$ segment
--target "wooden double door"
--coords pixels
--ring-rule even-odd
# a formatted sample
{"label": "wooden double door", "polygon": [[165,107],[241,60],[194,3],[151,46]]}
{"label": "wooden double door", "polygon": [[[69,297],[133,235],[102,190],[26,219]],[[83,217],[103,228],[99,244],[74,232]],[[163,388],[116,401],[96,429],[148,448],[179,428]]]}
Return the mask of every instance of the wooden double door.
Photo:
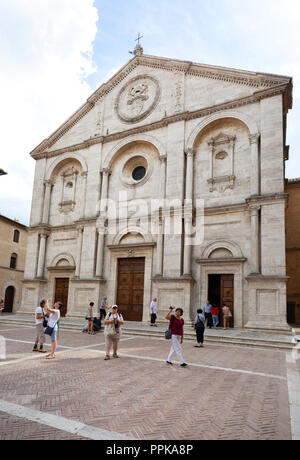
{"label": "wooden double door", "polygon": [[63,306],[61,310],[61,316],[64,317],[66,316],[68,307],[69,284],[69,278],[56,278],[55,283],[55,297],[54,302],[60,302],[64,305]]}
{"label": "wooden double door", "polygon": [[125,321],[143,321],[144,289],[145,258],[132,258],[128,259],[118,259],[118,277],[117,300],[120,312],[123,316]]}
{"label": "wooden double door", "polygon": [[214,304],[220,308],[220,325],[223,326],[223,321],[222,308],[224,304],[228,306],[232,314],[232,317],[230,321],[230,327],[233,328],[234,326],[234,275],[209,275],[209,283],[208,298],[212,304]]}

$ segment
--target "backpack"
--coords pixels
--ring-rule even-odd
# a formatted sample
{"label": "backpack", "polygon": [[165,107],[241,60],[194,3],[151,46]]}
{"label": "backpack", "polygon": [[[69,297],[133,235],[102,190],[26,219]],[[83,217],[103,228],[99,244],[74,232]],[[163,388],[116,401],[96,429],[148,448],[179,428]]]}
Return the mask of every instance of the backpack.
{"label": "backpack", "polygon": [[196,332],[197,330],[200,331],[205,329],[205,326],[202,320],[201,319],[199,313],[197,316],[197,323],[195,325]]}

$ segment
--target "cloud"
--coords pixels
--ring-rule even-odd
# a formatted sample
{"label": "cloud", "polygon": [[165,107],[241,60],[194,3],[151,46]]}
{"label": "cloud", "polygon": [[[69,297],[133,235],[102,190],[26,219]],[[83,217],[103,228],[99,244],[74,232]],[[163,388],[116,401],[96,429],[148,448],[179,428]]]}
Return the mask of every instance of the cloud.
{"label": "cloud", "polygon": [[98,15],[93,0],[12,0],[0,0],[0,51],[1,59],[0,92],[1,109],[0,113],[1,133],[0,167],[6,170],[9,174],[1,178],[0,213],[27,223],[29,218],[35,161],[29,157],[29,152],[70,116],[86,99],[92,91],[85,79],[96,70],[93,61],[93,42],[96,36]]}

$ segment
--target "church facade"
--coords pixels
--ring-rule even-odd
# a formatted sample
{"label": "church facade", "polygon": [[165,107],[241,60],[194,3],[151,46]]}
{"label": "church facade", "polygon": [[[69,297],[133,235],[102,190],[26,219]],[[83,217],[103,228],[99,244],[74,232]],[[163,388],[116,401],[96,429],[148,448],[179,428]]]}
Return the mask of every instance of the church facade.
{"label": "church facade", "polygon": [[196,310],[209,298],[212,303],[229,305],[232,312],[232,327],[267,330],[288,331],[286,313],[285,211],[287,196],[284,192],[284,166],[288,150],[285,143],[287,114],[292,105],[292,78],[230,69],[145,55],[138,44],[133,58],[109,81],[101,86],[74,115],[30,154],[36,161],[36,166],[21,313],[30,314],[43,296],[62,301],[68,317],[84,317],[89,303],[93,300],[97,305],[103,296],[107,296],[109,304],[117,303],[128,321],[148,321],[151,298],[158,297],[159,321],[163,319],[170,305],[183,307],[185,320],[192,319]]}

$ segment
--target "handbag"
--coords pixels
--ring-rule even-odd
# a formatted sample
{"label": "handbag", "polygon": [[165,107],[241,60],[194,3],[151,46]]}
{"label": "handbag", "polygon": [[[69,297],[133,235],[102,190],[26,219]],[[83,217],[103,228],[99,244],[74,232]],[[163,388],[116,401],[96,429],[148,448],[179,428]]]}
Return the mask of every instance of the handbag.
{"label": "handbag", "polygon": [[110,325],[106,326],[106,335],[110,337],[113,337],[117,335],[117,332],[114,325]]}
{"label": "handbag", "polygon": [[175,318],[175,316],[173,316],[171,321],[170,326],[166,332],[165,330],[165,338],[166,340],[170,340],[172,337],[172,328]]}
{"label": "handbag", "polygon": [[[115,324],[110,324],[106,326],[105,336],[113,337],[117,336],[118,332],[116,329]],[[111,317],[112,313],[110,313],[109,315],[109,319]],[[118,316],[119,318],[119,315]]]}
{"label": "handbag", "polygon": [[47,335],[51,336],[59,320],[57,320],[54,326],[54,327],[47,326],[44,332]]}

